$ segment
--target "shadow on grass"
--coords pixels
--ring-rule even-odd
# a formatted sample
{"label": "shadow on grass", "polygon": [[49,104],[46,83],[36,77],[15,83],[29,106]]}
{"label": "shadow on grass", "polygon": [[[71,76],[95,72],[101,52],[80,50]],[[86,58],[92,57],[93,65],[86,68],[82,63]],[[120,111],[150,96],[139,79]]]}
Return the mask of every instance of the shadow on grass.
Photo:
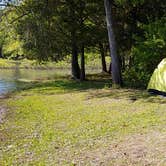
{"label": "shadow on grass", "polygon": [[39,90],[41,93],[41,91],[45,92],[43,91],[56,90],[60,90],[65,92],[76,91],[84,91],[90,89],[102,89],[102,88],[110,86],[110,79],[108,79],[108,75],[104,76],[103,75],[103,79],[100,74],[95,74],[97,75],[88,75],[87,78],[88,78],[87,80],[82,82],[74,80],[68,77],[59,77],[54,80],[55,81],[39,82],[32,82],[26,83],[18,82],[19,86],[18,86],[20,91],[25,90]]}
{"label": "shadow on grass", "polygon": [[130,102],[134,102],[141,99],[147,102],[166,104],[166,98],[159,96],[153,96],[149,94],[146,90],[128,89],[123,88],[119,89],[110,88],[111,84],[110,75],[100,73],[102,74],[90,75],[87,76],[88,80],[83,82],[73,80],[68,77],[58,77],[56,80],[48,82],[42,83],[38,82],[34,83],[27,83],[23,85],[25,86],[21,86],[20,90],[32,90],[43,95],[53,95],[56,93],[80,92],[90,90],[90,89],[95,91],[90,91],[89,96],[88,94],[88,99],[97,98],[102,98],[106,97],[116,99],[126,99],[132,101]]}
{"label": "shadow on grass", "polygon": [[136,102],[138,100],[144,100],[145,102],[158,103],[162,104],[166,104],[166,98],[162,96],[153,95],[149,94],[146,90],[128,89],[123,88],[119,89],[115,89],[111,88],[110,89],[102,91],[98,91],[94,92],[91,93],[88,98],[90,99],[91,98],[102,98],[106,97],[109,98],[118,99],[116,100],[123,99],[130,100],[132,102]]}

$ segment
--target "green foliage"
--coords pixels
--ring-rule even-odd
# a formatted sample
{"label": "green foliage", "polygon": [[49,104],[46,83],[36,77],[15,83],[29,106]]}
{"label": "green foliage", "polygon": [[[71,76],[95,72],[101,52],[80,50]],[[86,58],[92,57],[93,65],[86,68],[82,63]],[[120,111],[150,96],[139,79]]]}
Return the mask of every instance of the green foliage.
{"label": "green foliage", "polygon": [[151,74],[146,73],[143,71],[138,71],[140,72],[136,71],[137,70],[133,67],[129,69],[128,69],[123,72],[124,84],[125,86],[135,88],[145,88],[147,87],[147,83],[148,83],[151,76]]}
{"label": "green foliage", "polygon": [[[25,58],[33,60],[34,59],[40,62],[45,61],[61,61],[60,63],[64,64],[63,60],[67,56],[68,60],[73,49],[72,46],[74,41],[77,53],[81,54],[82,45],[84,45],[85,53],[86,65],[90,64],[91,65],[100,63],[96,56],[96,52],[98,52],[100,43],[104,47],[106,55],[108,51],[108,41],[103,1],[79,0],[62,1],[62,0],[55,1],[51,0],[47,1],[43,0],[39,2],[35,0],[25,0],[16,7],[10,6],[1,11],[0,34],[0,52],[3,47],[3,55],[1,52],[1,56],[13,59],[20,59]],[[124,83],[136,86],[146,87],[149,77],[158,64],[166,55],[166,34],[165,3],[161,0],[153,0],[150,2],[143,0],[140,1],[136,0],[131,1],[127,0],[115,0],[112,5],[112,9],[114,18],[116,39],[118,44],[118,52],[121,58],[122,66],[126,83]],[[95,54],[92,54],[89,50],[94,50]],[[131,79],[136,83],[129,83]]]}
{"label": "green foliage", "polygon": [[127,84],[134,87],[142,87],[146,88],[149,81],[150,77],[160,61],[165,57],[166,57],[166,30],[165,17],[164,17],[160,20],[158,20],[154,22],[151,22],[147,25],[138,25],[143,29],[144,33],[144,36],[135,36],[136,41],[136,45],[132,47],[131,54],[132,58],[133,56],[133,67],[127,69],[124,73],[125,80],[129,80],[125,83]]}
{"label": "green foliage", "polygon": [[166,57],[166,21],[165,17],[160,20],[158,20],[154,22],[152,22],[147,25],[143,25],[142,28],[143,28],[145,33],[144,38],[139,37],[138,39],[137,37],[137,42],[136,47],[133,48],[133,55],[135,59],[135,65],[134,63],[136,69],[143,71],[147,73],[152,73],[153,71],[161,60],[165,57]]}

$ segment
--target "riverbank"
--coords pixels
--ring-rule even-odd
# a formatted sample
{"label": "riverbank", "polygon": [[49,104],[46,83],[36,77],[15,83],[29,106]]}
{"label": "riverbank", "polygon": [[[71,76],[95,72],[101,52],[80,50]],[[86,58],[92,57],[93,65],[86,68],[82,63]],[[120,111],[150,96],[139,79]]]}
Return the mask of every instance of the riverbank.
{"label": "riverbank", "polygon": [[58,79],[54,81],[43,83],[39,83],[31,84],[19,92],[15,92],[12,96],[4,101],[8,108],[8,112],[5,123],[0,126],[0,165],[136,165],[165,165],[166,128],[166,99],[159,96],[151,96],[144,91],[129,89],[110,89],[107,80],[103,81],[90,78],[88,81],[82,83],[64,79]]}
{"label": "riverbank", "polygon": [[1,59],[0,60],[0,69],[9,70],[21,69],[25,69],[42,70],[49,70],[66,69],[70,70],[71,66],[69,60],[66,60],[58,62],[59,63],[53,62],[46,62],[40,63],[34,60],[26,60],[28,59],[19,60],[15,61],[17,60]]}
{"label": "riverbank", "polygon": [[[43,62],[43,63],[39,63],[36,61],[35,60],[27,60],[27,59],[23,59],[23,60],[17,60],[16,62],[15,60],[8,60],[8,59],[0,59],[0,69],[16,69],[19,68],[19,69],[53,70],[53,69],[59,69],[60,68],[62,69],[64,66],[61,64],[64,63],[64,62],[55,63],[55,62],[45,62],[45,63]],[[66,68],[70,68],[69,64],[68,65],[66,65]],[[67,62],[65,62],[67,64]]]}
{"label": "riverbank", "polygon": [[[45,62],[39,63],[38,61],[34,60],[26,60],[28,59],[19,60],[1,59],[0,60],[0,69],[17,69],[15,68],[24,69],[49,70],[63,69],[67,69],[70,70],[71,68],[71,58],[72,57],[68,56],[63,60],[58,62]],[[90,53],[86,55],[86,60],[85,65],[86,63],[86,69],[96,69],[101,71],[101,62],[100,55],[96,54],[90,54]],[[110,57],[106,57],[106,62],[108,67],[110,64]]]}

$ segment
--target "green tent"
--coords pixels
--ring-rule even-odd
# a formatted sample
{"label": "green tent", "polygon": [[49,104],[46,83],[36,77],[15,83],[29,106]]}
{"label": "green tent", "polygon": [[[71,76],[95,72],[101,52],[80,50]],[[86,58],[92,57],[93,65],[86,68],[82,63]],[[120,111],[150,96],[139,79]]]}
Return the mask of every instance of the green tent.
{"label": "green tent", "polygon": [[147,89],[151,92],[157,93],[160,94],[166,95],[166,58],[161,61],[161,62],[155,70],[152,76],[148,85],[148,88]]}

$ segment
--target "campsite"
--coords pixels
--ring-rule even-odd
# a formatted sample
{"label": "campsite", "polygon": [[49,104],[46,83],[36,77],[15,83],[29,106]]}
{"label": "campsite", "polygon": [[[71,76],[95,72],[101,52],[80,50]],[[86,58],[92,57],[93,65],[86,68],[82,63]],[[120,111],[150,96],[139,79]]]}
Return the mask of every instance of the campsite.
{"label": "campsite", "polygon": [[125,0],[104,0],[100,1],[84,0],[1,0],[0,5],[0,166],[126,166],[166,166],[166,160],[166,2],[162,0],[137,0],[133,1]]}
{"label": "campsite", "polygon": [[152,76],[148,85],[148,89],[152,92],[152,90],[155,94],[155,92],[164,96],[166,96],[166,59],[163,59],[155,70]]}

